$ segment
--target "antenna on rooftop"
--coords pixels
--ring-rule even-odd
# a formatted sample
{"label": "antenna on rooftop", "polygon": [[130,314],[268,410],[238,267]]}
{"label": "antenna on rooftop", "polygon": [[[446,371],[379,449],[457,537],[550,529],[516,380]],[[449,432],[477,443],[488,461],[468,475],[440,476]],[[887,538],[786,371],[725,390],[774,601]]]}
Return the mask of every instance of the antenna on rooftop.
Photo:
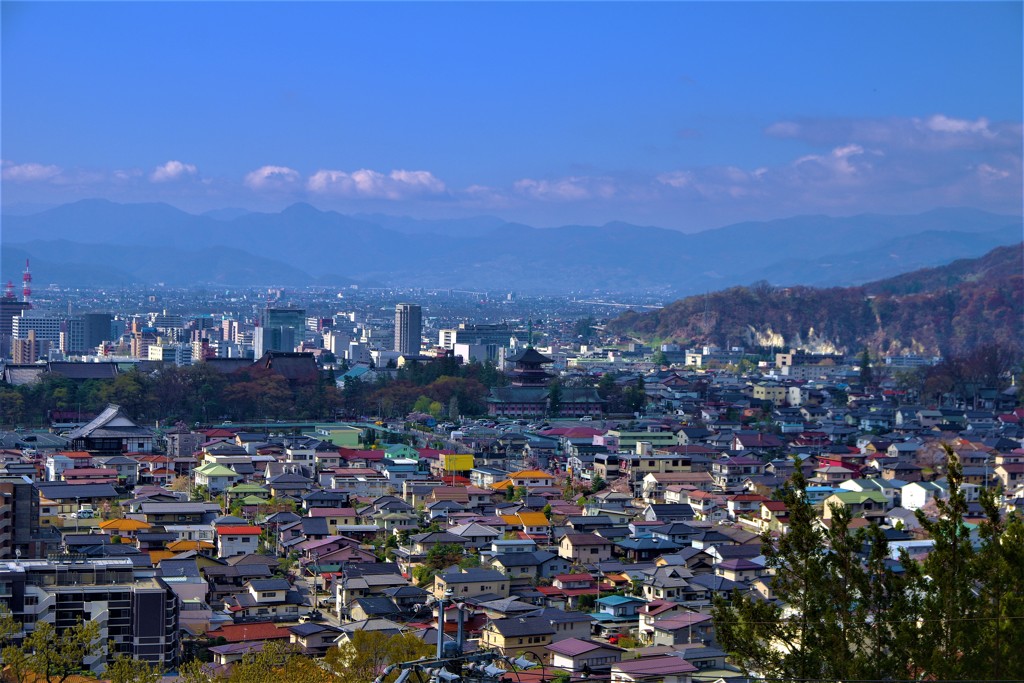
{"label": "antenna on rooftop", "polygon": [[32,278],[29,267],[29,259],[26,259],[26,266],[22,276],[23,286],[22,293],[24,302],[29,304],[31,295],[31,284]]}

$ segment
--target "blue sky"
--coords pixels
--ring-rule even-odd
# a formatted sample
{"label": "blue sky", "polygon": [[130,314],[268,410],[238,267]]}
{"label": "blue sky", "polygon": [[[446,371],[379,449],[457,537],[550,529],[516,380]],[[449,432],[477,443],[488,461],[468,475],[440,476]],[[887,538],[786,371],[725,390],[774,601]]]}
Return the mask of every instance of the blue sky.
{"label": "blue sky", "polygon": [[192,212],[223,207],[275,210],[297,201],[348,212],[378,212],[436,218],[489,214],[539,225],[624,221],[693,230],[739,221],[812,213],[915,212],[952,204],[1021,213],[1022,3],[87,3],[2,3],[2,145],[4,206],[57,204],[92,196],[124,201],[164,201]]}

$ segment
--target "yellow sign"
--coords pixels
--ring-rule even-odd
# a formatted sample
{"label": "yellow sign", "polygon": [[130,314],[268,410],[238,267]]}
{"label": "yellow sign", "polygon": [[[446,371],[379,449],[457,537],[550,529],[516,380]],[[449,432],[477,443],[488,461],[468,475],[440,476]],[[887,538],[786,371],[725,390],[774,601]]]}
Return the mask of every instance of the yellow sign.
{"label": "yellow sign", "polygon": [[473,470],[474,465],[474,458],[473,454],[441,454],[443,469],[448,472],[456,472]]}

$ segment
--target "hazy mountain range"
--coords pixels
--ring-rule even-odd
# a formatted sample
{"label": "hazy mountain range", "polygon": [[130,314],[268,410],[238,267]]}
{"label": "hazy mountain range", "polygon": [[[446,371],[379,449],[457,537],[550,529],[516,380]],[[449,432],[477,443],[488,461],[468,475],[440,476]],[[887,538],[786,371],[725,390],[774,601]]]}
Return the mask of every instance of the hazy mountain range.
{"label": "hazy mountain range", "polygon": [[658,310],[640,313],[630,311],[609,322],[608,331],[647,339],[670,340],[685,344],[752,345],[833,349],[856,352],[865,347],[884,354],[906,351],[929,355],[961,355],[990,343],[1021,353],[1024,336],[1024,244],[997,248],[979,259],[963,259],[942,267],[925,269],[855,287],[831,288],[754,286],[733,288],[678,300]]}
{"label": "hazy mountain range", "polygon": [[1021,240],[1022,218],[970,209],[938,209],[919,215],[804,216],[764,222],[747,222],[692,234],[654,227],[615,223],[598,226],[573,225],[539,229],[487,216],[449,220],[426,220],[380,215],[346,215],[298,203],[278,213],[257,213],[228,208],[195,216],[165,204],[118,204],[103,200],[85,200],[37,212],[3,215],[3,279],[18,279],[25,258],[30,258],[36,283],[86,286],[164,283],[172,287],[193,284],[284,286],[367,284],[553,293],[589,291],[656,292],[664,296],[680,296],[764,280],[777,285],[854,285],[963,257],[979,256],[995,247]]}

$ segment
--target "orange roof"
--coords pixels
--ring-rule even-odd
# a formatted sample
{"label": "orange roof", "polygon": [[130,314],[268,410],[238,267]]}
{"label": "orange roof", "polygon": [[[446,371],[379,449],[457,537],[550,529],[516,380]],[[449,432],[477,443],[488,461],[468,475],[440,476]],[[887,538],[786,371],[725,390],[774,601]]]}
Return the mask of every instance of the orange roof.
{"label": "orange roof", "polygon": [[92,454],[88,452],[82,451],[64,451],[59,453],[60,454],[73,459],[77,458],[78,459],[92,458]]}
{"label": "orange roof", "polygon": [[503,480],[505,481],[497,482],[490,487],[495,490],[502,490],[507,489],[514,486],[513,482],[510,480]]}
{"label": "orange roof", "polygon": [[535,470],[524,470],[522,471],[516,472],[509,475],[510,479],[521,478],[553,478],[553,475],[543,471]]}
{"label": "orange roof", "polygon": [[162,560],[173,558],[177,553],[165,550],[149,551],[150,561],[153,566],[157,566]]}
{"label": "orange roof", "polygon": [[262,531],[260,527],[256,526],[246,526],[241,525],[237,526],[220,526],[215,528],[218,535],[259,535]]}
{"label": "orange roof", "polygon": [[209,550],[215,547],[212,542],[203,540],[178,540],[167,544],[167,549],[176,553],[192,550]]}
{"label": "orange roof", "polygon": [[519,512],[518,517],[522,524],[529,526],[549,526],[550,523],[546,516],[541,512]]}
{"label": "orange roof", "polygon": [[122,519],[117,519],[101,522],[98,527],[106,530],[123,531],[134,531],[151,528],[153,526],[143,521],[127,518]]}

